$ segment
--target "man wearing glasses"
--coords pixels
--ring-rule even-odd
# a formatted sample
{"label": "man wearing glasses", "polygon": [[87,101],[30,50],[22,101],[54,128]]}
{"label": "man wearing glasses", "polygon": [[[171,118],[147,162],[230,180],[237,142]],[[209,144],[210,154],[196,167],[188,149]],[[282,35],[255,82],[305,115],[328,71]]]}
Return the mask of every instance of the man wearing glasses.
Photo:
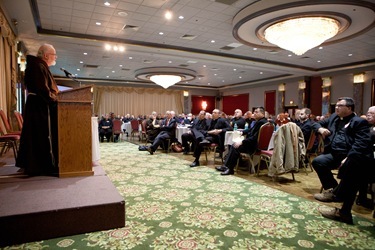
{"label": "man wearing glasses", "polygon": [[52,45],[44,44],[38,49],[37,56],[27,55],[27,66],[24,80],[28,93],[27,99],[23,115],[24,119],[23,127],[21,135],[19,151],[16,162],[16,166],[24,169],[24,173],[30,175],[54,175],[58,174],[57,158],[57,102],[58,88],[49,67],[55,65],[57,56],[56,51]]}
{"label": "man wearing glasses", "polygon": [[[351,224],[353,224],[351,209],[358,191],[365,178],[369,161],[372,156],[372,149],[369,134],[369,126],[367,121],[357,116],[354,112],[354,102],[352,98],[346,97],[338,98],[335,109],[335,114],[332,114],[329,118],[316,123],[316,127],[323,136],[325,140],[325,146],[324,153],[320,155],[313,160],[312,164],[322,184],[324,190],[323,193],[315,194],[314,198],[323,202],[344,202],[341,209],[336,208],[330,211],[322,211],[321,214],[327,218]],[[331,171],[339,168],[338,177],[341,180],[339,185]]]}

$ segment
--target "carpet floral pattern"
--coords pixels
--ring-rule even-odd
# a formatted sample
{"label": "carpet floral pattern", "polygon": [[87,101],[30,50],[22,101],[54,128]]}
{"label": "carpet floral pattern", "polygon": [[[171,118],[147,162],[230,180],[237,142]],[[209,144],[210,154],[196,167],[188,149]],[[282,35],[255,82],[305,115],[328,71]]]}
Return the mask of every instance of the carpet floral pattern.
{"label": "carpet floral pattern", "polygon": [[314,202],[234,176],[221,176],[216,170],[203,166],[190,169],[188,162],[175,156],[157,151],[153,156],[146,151],[138,151],[138,146],[127,142],[120,143],[104,143],[100,144],[101,156],[100,163],[126,202],[126,227],[66,237],[8,247],[7,249],[163,249],[332,249],[375,249],[375,231],[374,222],[354,215],[354,226],[336,222],[323,218],[318,211],[331,208]]}

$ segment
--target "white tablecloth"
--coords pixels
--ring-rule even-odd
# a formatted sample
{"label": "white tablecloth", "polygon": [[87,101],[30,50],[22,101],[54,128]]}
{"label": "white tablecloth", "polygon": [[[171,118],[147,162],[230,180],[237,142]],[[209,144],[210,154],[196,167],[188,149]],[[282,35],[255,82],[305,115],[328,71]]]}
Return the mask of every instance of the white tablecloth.
{"label": "white tablecloth", "polygon": [[98,121],[98,118],[96,117],[92,117],[91,126],[92,124],[92,159],[93,165],[97,165],[99,160],[100,160],[100,156],[99,141]]}
{"label": "white tablecloth", "polygon": [[178,126],[176,129],[176,137],[179,142],[182,143],[182,137],[181,139],[182,134],[186,133],[191,129],[184,126]]}
{"label": "white tablecloth", "polygon": [[270,150],[274,148],[274,139],[276,132],[273,132],[273,133],[268,146],[268,150]]}
{"label": "white tablecloth", "polygon": [[121,126],[122,133],[123,132],[125,128],[126,132],[130,134],[132,131],[131,123],[129,122],[125,123],[124,122]]}

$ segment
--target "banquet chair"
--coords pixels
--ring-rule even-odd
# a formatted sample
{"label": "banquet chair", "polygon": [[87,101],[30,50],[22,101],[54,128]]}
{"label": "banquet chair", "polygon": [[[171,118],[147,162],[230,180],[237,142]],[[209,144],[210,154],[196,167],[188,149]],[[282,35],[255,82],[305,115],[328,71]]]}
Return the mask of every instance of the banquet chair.
{"label": "banquet chair", "polygon": [[139,124],[138,120],[134,119],[130,121],[132,130],[131,133],[131,137],[134,137],[135,134],[138,134],[139,140],[141,139],[139,131]]}
{"label": "banquet chair", "polygon": [[[262,161],[265,162],[268,170],[270,167],[271,160],[274,153],[274,150],[262,149],[259,154],[259,162],[257,166],[257,176],[259,176],[260,166]],[[306,175],[308,174],[307,169],[304,162],[305,156],[304,154],[299,151],[298,150],[299,157],[297,157],[298,159],[298,163],[296,164],[302,164],[302,165],[305,169]],[[295,123],[291,123],[288,125],[281,125],[284,126],[289,126],[289,130],[290,129],[292,132],[293,126],[298,130],[300,131],[300,129]],[[305,150],[305,146],[303,141],[298,140],[298,143],[297,148],[302,147],[301,151]],[[275,136],[275,142],[277,138],[278,139],[289,140],[286,138],[281,136],[279,137]],[[287,172],[292,174],[293,181],[295,181],[294,171],[287,171]],[[284,151],[284,162],[285,160],[285,152],[287,151]],[[294,137],[290,137],[291,140]],[[274,144],[277,145],[277,143]],[[275,180],[275,178],[272,179]],[[278,131],[279,132],[282,130]],[[289,158],[292,159],[294,158]]]}
{"label": "banquet chair", "polygon": [[[253,154],[243,153],[241,153],[241,158],[244,159],[248,160],[249,164],[249,172],[254,174],[255,170],[254,161],[254,156],[260,156],[262,150],[267,150],[271,139],[274,132],[274,125],[271,123],[267,122],[260,127],[257,140],[257,148]],[[239,160],[241,159],[238,159],[236,167],[236,171],[238,172]],[[259,172],[260,164],[257,164],[258,168],[257,172]]]}
{"label": "banquet chair", "polygon": [[16,118],[19,130],[22,131],[23,125],[23,118],[21,113],[17,111],[14,111],[14,114]]}
{"label": "banquet chair", "polygon": [[13,131],[5,113],[1,108],[0,111],[0,117],[3,123],[5,129],[6,130],[1,132],[5,135],[21,135],[21,131]]}
{"label": "banquet chair", "polygon": [[[314,131],[312,131],[308,142],[306,146],[306,159],[308,159],[309,163],[308,163],[312,172],[314,171],[311,162],[312,162],[311,157],[314,156],[318,156],[320,152],[320,148],[323,142],[321,135],[317,135]],[[318,144],[317,147],[314,147],[316,140],[318,140]],[[306,169],[306,166],[305,167]]]}
{"label": "banquet chair", "polygon": [[112,134],[112,139],[113,143],[115,140],[115,136],[118,135],[119,135],[119,139],[121,142],[123,133],[121,129],[122,121],[117,119],[113,119]]}
{"label": "banquet chair", "polygon": [[208,162],[208,154],[213,153],[213,160],[214,164],[216,159],[220,159],[222,164],[224,163],[224,161],[222,153],[217,152],[217,150],[219,146],[219,144],[215,143],[210,143],[210,144],[203,146],[204,152],[205,154],[206,162]]}
{"label": "banquet chair", "polygon": [[142,120],[141,125],[141,140],[145,140],[145,141],[147,145],[148,140],[147,129],[146,130],[147,119],[143,119],[145,120]]}

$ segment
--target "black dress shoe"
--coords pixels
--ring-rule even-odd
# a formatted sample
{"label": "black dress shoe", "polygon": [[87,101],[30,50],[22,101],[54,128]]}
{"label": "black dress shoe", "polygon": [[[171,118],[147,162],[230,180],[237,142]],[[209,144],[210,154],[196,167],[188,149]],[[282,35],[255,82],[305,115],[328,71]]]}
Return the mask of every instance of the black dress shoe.
{"label": "black dress shoe", "polygon": [[351,213],[347,214],[343,214],[338,208],[335,208],[329,211],[321,211],[322,216],[329,219],[337,221],[342,222],[353,225],[353,221]]}
{"label": "black dress shoe", "polygon": [[151,147],[147,147],[146,149],[152,156],[154,152],[153,151]]}
{"label": "black dress shoe", "polygon": [[227,170],[229,168],[224,165],[221,166],[215,167],[215,169],[222,172]]}
{"label": "black dress shoe", "polygon": [[227,168],[223,173],[222,171],[221,175],[233,175],[234,174],[234,170]]}
{"label": "black dress shoe", "polygon": [[191,165],[190,163],[190,167],[195,167],[200,166],[199,161],[194,161]]}

